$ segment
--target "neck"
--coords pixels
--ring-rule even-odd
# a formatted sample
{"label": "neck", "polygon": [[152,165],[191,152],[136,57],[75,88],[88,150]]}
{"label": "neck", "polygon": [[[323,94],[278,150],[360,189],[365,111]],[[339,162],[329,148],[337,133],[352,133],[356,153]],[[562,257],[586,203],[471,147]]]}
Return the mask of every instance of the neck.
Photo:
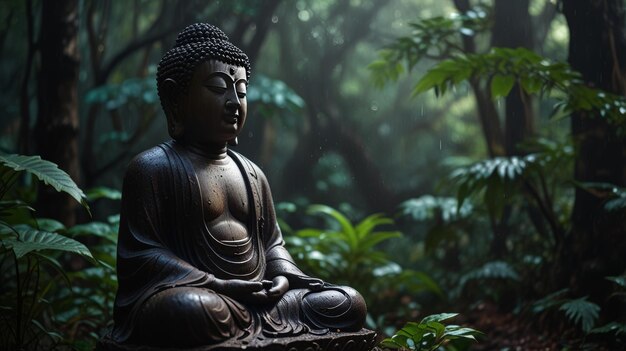
{"label": "neck", "polygon": [[179,143],[187,150],[192,153],[211,160],[221,160],[226,159],[227,155],[227,144],[204,144],[190,143],[182,141]]}

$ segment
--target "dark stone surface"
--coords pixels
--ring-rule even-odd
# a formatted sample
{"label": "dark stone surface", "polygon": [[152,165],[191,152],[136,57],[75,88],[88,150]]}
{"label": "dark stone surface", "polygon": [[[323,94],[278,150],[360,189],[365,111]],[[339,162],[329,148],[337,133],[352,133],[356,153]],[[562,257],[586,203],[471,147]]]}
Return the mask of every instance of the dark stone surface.
{"label": "dark stone surface", "polygon": [[243,156],[229,149],[241,132],[247,116],[246,92],[251,73],[247,56],[232,44],[221,30],[208,24],[200,23],[188,26],[179,35],[175,46],[164,55],[157,71],[157,88],[167,119],[171,140],[143,152],[129,162],[123,185],[117,255],[118,289],[114,306],[114,326],[98,346],[102,350],[152,350],[175,349],[210,350],[369,350],[374,344],[375,333],[362,329],[367,313],[364,298],[352,287],[335,285],[307,275],[300,270],[287,250],[277,221],[269,183],[261,169]]}
{"label": "dark stone surface", "polygon": [[[307,334],[293,337],[271,338],[265,338],[259,337],[251,343],[244,343],[234,340],[227,341],[216,345],[206,346],[184,349],[191,351],[232,351],[236,350],[267,351],[360,351],[379,350],[375,347],[376,339],[376,333],[370,330],[364,329],[358,332],[344,333],[330,332],[322,336]],[[106,336],[101,339],[96,348],[96,351],[149,351],[182,350],[180,349],[147,347],[126,344],[122,345],[116,343]]]}

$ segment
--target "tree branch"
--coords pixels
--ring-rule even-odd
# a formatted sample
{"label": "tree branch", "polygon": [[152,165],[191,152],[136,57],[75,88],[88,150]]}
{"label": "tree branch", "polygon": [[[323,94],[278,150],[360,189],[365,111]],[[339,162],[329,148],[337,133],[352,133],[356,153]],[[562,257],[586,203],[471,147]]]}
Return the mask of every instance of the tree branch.
{"label": "tree branch", "polygon": [[153,22],[150,28],[146,31],[144,36],[139,38],[135,38],[131,41],[123,48],[119,52],[112,56],[99,72],[96,73],[95,86],[103,85],[107,81],[109,76],[119,63],[132,54],[146,46],[149,46],[175,32],[178,28],[178,26],[171,24],[164,29],[159,30],[165,16],[166,12],[168,12],[169,7],[164,3],[159,15]]}

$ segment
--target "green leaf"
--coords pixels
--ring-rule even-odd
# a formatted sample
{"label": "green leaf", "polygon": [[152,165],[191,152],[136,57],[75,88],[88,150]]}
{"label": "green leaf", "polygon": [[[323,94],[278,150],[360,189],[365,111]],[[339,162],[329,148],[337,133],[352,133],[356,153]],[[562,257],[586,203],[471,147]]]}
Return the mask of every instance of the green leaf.
{"label": "green leaf", "polygon": [[43,218],[40,218],[36,219],[38,227],[40,230],[50,232],[57,232],[65,229],[65,227],[62,223],[58,221],[53,219]]}
{"label": "green leaf", "polygon": [[407,342],[409,339],[409,337],[404,335],[394,335],[393,337],[384,339],[380,344],[380,346],[391,349],[410,348]]}
{"label": "green leaf", "polygon": [[457,313],[442,313],[440,314],[430,315],[422,319],[421,323],[427,323],[433,321],[439,322],[450,319],[455,317],[459,314]]}
{"label": "green leaf", "polygon": [[520,84],[526,93],[530,94],[534,94],[540,91],[541,89],[541,81],[538,79],[533,77],[527,76],[523,76],[522,75]]}
{"label": "green leaf", "polygon": [[626,209],[626,196],[623,196],[610,200],[605,203],[604,208],[605,210],[610,212],[624,210],[622,209]]}
{"label": "green leaf", "polygon": [[89,201],[94,201],[102,198],[114,200],[120,200],[122,196],[121,192],[117,190],[106,187],[97,187],[86,190],[86,196]]}
{"label": "green leaf", "polygon": [[617,284],[622,287],[626,288],[626,276],[622,275],[623,276],[611,276],[605,278]]}
{"label": "green leaf", "polygon": [[588,332],[591,334],[605,334],[609,333],[617,336],[620,335],[626,335],[626,324],[617,322],[611,322],[603,326],[592,329]]}
{"label": "green leaf", "polygon": [[358,237],[361,238],[365,237],[368,234],[376,227],[382,225],[389,225],[394,223],[392,219],[384,216],[384,214],[378,213],[367,217],[358,224],[355,229]]}
{"label": "green leaf", "polygon": [[2,200],[4,201],[0,201],[0,211],[4,212],[19,209],[25,209],[29,211],[35,211],[35,209],[31,207],[26,203],[24,201],[18,200]]}
{"label": "green leaf", "polygon": [[493,77],[491,81],[491,92],[492,98],[503,97],[508,95],[512,88],[515,83],[515,77],[510,75],[500,75],[498,74]]}
{"label": "green leaf", "polygon": [[436,67],[427,72],[420,80],[417,84],[414,89],[413,95],[415,95],[426,91],[432,88],[439,87],[443,84],[448,77],[447,73],[440,70],[436,69]]}
{"label": "green leaf", "polygon": [[537,301],[532,304],[532,313],[540,313],[555,306],[563,304],[563,301],[564,300],[557,298],[570,290],[566,288],[557,291],[548,295]]}
{"label": "green leaf", "polygon": [[325,230],[324,230],[309,228],[305,229],[303,229],[296,231],[296,236],[305,238],[308,237],[320,238],[321,236],[329,231]]}
{"label": "green leaf", "polygon": [[564,311],[567,317],[576,324],[579,324],[584,332],[589,332],[593,327],[598,318],[599,314],[600,308],[597,304],[587,301],[587,296],[581,298],[568,301],[561,306],[558,310]]}
{"label": "green leaf", "polygon": [[95,236],[104,238],[109,240],[113,242],[116,242],[117,233],[111,225],[106,223],[98,222],[94,221],[88,223],[76,225],[68,230],[68,234],[73,237],[82,236]]}
{"label": "green leaf", "polygon": [[465,274],[460,278],[459,287],[462,290],[466,283],[473,280],[496,279],[501,279],[519,281],[520,278],[516,271],[507,263],[502,261],[492,261],[486,263],[481,267]]}
{"label": "green leaf", "polygon": [[340,225],[343,233],[346,234],[349,239],[349,243],[351,247],[356,247],[357,243],[357,239],[355,230],[350,220],[338,211],[329,206],[323,205],[310,205],[307,212],[311,214],[324,214],[329,216],[337,221]]}
{"label": "green leaf", "polygon": [[18,259],[32,251],[41,250],[48,250],[72,252],[88,258],[93,262],[95,262],[91,253],[84,244],[56,233],[41,231],[25,226],[15,226],[20,236],[16,239],[7,239],[3,240],[6,246],[12,249]]}
{"label": "green leaf", "polygon": [[444,336],[449,337],[455,337],[464,338],[476,341],[475,335],[479,335],[483,333],[474,329],[465,327],[466,328],[462,328],[458,326],[448,326],[445,331]]}
{"label": "green leaf", "polygon": [[[457,199],[450,197],[437,197],[430,195],[424,195],[418,198],[407,200],[400,204],[401,214],[408,216],[417,221],[428,221],[426,220],[442,221],[446,224],[468,217],[472,211],[472,205],[466,201],[462,206],[458,205]],[[467,196],[462,194],[464,198]]]}
{"label": "green leaf", "polygon": [[403,235],[399,232],[396,231],[392,232],[378,232],[372,233],[358,241],[358,247],[361,249],[366,249],[373,248],[377,244],[381,242],[389,239],[401,237]]}
{"label": "green leaf", "polygon": [[85,200],[86,198],[83,192],[70,177],[69,175],[62,170],[55,164],[49,161],[44,160],[39,156],[27,156],[12,154],[14,155],[0,155],[0,163],[5,166],[17,171],[25,171],[36,176],[38,179],[51,186],[58,191],[67,193],[84,206],[89,212],[89,206]]}
{"label": "green leaf", "polygon": [[447,327],[443,324],[435,321],[431,321],[426,323],[426,327],[432,331],[433,333],[434,331],[435,337],[436,339],[440,339],[443,335],[446,328]]}
{"label": "green leaf", "polygon": [[475,341],[474,335],[482,334],[481,332],[470,328],[466,328],[454,325],[447,326],[441,322],[459,315],[455,313],[443,313],[425,317],[420,323],[410,322],[397,332],[390,338],[385,339],[379,346],[393,349],[400,348],[415,350],[427,350],[432,351],[437,350],[440,346],[448,341],[461,338]]}

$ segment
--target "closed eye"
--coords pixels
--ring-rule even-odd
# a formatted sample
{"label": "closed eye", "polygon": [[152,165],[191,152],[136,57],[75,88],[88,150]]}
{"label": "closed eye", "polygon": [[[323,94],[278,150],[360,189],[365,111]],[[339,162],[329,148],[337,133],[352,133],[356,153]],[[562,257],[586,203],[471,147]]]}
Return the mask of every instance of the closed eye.
{"label": "closed eye", "polygon": [[206,86],[207,88],[208,89],[213,92],[219,94],[224,94],[227,90],[228,89],[224,87],[214,86]]}

